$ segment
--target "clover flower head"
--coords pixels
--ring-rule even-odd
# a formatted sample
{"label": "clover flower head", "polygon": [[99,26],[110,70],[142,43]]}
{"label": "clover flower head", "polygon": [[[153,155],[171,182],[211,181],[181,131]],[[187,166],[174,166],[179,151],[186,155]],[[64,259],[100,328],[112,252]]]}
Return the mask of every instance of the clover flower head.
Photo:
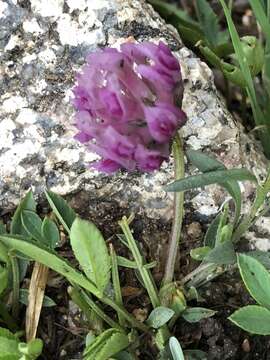
{"label": "clover flower head", "polygon": [[137,169],[143,172],[149,172],[159,169],[164,160],[168,160],[170,152],[170,143],[176,132],[185,122],[186,118],[185,114],[175,103],[181,104],[183,89],[180,67],[179,63],[168,47],[162,41],[157,45],[151,42],[133,43],[128,42],[121,45],[119,50],[109,47],[88,55],[86,64],[77,76],[77,84],[73,89],[74,97],[72,101],[76,111],[75,122],[78,132],[75,138],[86,145],[90,151],[96,152],[102,159],[92,165],[97,170],[108,173],[112,173],[122,168],[132,171]]}

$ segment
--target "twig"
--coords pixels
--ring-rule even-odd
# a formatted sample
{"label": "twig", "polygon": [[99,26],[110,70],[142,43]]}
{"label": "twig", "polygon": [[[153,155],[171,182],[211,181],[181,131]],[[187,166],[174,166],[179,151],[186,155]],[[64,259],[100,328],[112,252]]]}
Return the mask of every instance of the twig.
{"label": "twig", "polygon": [[28,305],[26,313],[26,338],[28,342],[35,338],[36,334],[43,302],[46,285],[48,277],[49,268],[48,267],[37,262],[35,262],[32,274],[29,288],[29,292]]}

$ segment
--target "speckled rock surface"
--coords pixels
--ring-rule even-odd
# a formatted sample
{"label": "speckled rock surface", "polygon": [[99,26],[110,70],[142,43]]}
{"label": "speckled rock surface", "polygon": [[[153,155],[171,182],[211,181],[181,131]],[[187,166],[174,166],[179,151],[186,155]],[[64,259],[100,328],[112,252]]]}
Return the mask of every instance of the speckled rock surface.
{"label": "speckled rock surface", "polygon": [[[90,51],[106,45],[115,45],[131,37],[139,41],[146,40],[157,41],[161,38],[170,45],[181,62],[185,87],[183,106],[189,119],[183,131],[186,147],[204,150],[222,160],[228,167],[243,166],[250,168],[259,176],[264,176],[265,162],[255,142],[241,131],[227,110],[222,99],[214,86],[212,73],[207,66],[182,44],[175,30],[164,23],[151,7],[142,0],[0,0],[0,83],[0,212],[4,213],[12,209],[31,186],[38,198],[45,187],[64,195],[73,194],[70,199],[75,207],[104,221],[109,220],[116,221],[122,213],[135,212],[141,219],[143,228],[147,218],[155,219],[159,233],[166,241],[171,215],[171,196],[162,190],[162,185],[170,181],[172,177],[172,164],[165,164],[160,171],[153,174],[133,174],[119,173],[111,178],[87,169],[86,164],[96,159],[95,155],[85,151],[84,147],[73,140],[72,109],[69,103],[75,73],[84,62],[85,55]],[[210,216],[215,214],[228,196],[220,188],[212,186],[201,192],[187,193],[186,222],[208,220]],[[246,183],[243,189],[248,197],[253,192],[252,186]]]}

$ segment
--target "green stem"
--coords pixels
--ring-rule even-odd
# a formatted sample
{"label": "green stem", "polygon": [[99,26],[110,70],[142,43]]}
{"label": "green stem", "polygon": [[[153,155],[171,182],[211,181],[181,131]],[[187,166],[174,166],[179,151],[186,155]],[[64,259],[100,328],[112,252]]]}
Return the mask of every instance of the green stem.
{"label": "green stem", "polygon": [[[179,250],[179,245],[182,226],[182,222],[184,213],[184,192],[174,192],[174,209],[172,230],[169,244],[167,260],[165,268],[165,272],[163,280],[163,284],[170,283],[173,279],[177,254]],[[173,149],[174,164],[175,180],[178,180],[184,177],[184,156],[182,144],[179,134],[177,134],[174,140],[172,149]]]}
{"label": "green stem", "polygon": [[13,278],[12,280],[13,284],[12,299],[12,316],[16,319],[18,318],[19,312],[19,300],[20,282],[20,278],[18,261],[16,257],[12,254],[10,255],[10,259],[11,265]]}
{"label": "green stem", "polygon": [[158,293],[155,284],[149,271],[149,270],[144,267],[144,262],[136,243],[131,232],[129,227],[127,218],[123,217],[119,224],[125,236],[129,246],[130,251],[131,251],[137,266],[139,272],[141,276],[149,296],[152,304],[154,308],[159,306],[160,302],[158,297]]}
{"label": "green stem", "polygon": [[[112,280],[114,289],[115,297],[115,301],[118,305],[123,306],[123,302],[122,298],[120,282],[119,277],[118,267],[116,254],[112,245],[111,243],[110,246],[110,250],[112,269]],[[119,322],[121,326],[125,326],[125,322],[122,316],[121,316],[118,311],[118,316]]]}
{"label": "green stem", "polygon": [[101,299],[103,303],[108,305],[111,307],[119,314],[129,322],[131,326],[139,329],[144,332],[149,332],[149,327],[144,324],[136,319],[131,315],[123,308],[115,303],[114,301],[107,297],[105,297]]}

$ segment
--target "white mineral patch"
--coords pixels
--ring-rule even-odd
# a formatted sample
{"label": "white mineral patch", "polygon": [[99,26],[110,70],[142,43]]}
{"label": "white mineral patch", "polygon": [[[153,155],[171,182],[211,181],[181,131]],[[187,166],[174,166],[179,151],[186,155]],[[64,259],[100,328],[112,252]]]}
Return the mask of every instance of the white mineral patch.
{"label": "white mineral patch", "polygon": [[33,20],[28,20],[23,23],[23,28],[25,32],[33,33],[34,34],[39,34],[44,32],[44,31],[39,25],[36,19],[31,19]]}
{"label": "white mineral patch", "polygon": [[12,131],[16,129],[16,125],[15,124],[12,120],[8,118],[4,118],[1,122],[0,120],[0,143],[3,148],[8,148],[12,146],[14,137]]}
{"label": "white mineral patch", "polygon": [[3,104],[2,108],[4,112],[9,113],[14,113],[19,109],[27,106],[27,102],[26,99],[20,96],[15,95],[10,97],[3,102]]}
{"label": "white mineral patch", "polygon": [[52,17],[56,18],[60,16],[61,15],[63,10],[64,0],[31,0],[31,6],[32,10],[40,15],[40,16],[45,17]]}
{"label": "white mineral patch", "polygon": [[215,214],[218,212],[219,208],[220,207],[216,206],[216,202],[211,195],[207,192],[201,191],[199,194],[192,199],[193,206],[197,209],[197,211],[203,215],[210,216]]}
{"label": "white mineral patch", "polygon": [[4,17],[6,14],[8,7],[7,3],[3,1],[0,1],[0,18]]}
{"label": "white mineral patch", "polygon": [[74,11],[76,9],[83,10],[88,6],[87,1],[88,0],[67,0],[67,3],[70,9],[70,12]]}
{"label": "white mineral patch", "polygon": [[20,43],[20,39],[18,35],[13,35],[15,36],[11,36],[4,50],[7,51],[9,51],[15,48],[15,46],[19,45]]}
{"label": "white mineral patch", "polygon": [[46,49],[40,52],[38,56],[41,61],[49,68],[54,66],[54,62],[56,61],[56,56],[54,52],[54,51],[49,48]]}
{"label": "white mineral patch", "polygon": [[31,86],[29,87],[29,91],[34,94],[40,94],[46,89],[47,85],[46,81],[44,80],[46,79],[41,79],[39,80]]}
{"label": "white mineral patch", "polygon": [[37,59],[37,55],[35,54],[29,54],[25,55],[22,59],[22,62],[25,64],[29,64]]}
{"label": "white mineral patch", "polygon": [[27,124],[33,124],[36,122],[38,114],[33,111],[32,109],[28,108],[23,108],[25,109],[21,109],[21,110],[15,121],[17,121],[15,122],[22,125]]}
{"label": "white mineral patch", "polygon": [[69,14],[63,14],[59,20],[57,26],[57,32],[58,30],[60,40],[62,45],[66,45],[77,46],[84,43],[87,44],[99,43],[100,32],[104,36],[98,28],[93,31],[89,31],[94,25],[98,26],[96,15],[93,11],[90,10],[86,13],[81,13],[79,16],[79,23],[74,21]]}
{"label": "white mineral patch", "polygon": [[86,0],[86,2],[88,9],[97,10],[105,8],[108,8],[109,10],[110,5],[113,9],[113,6],[118,6],[113,2],[115,1],[105,0]]}
{"label": "white mineral patch", "polygon": [[57,161],[63,161],[75,163],[79,161],[80,157],[80,155],[77,148],[76,149],[65,148],[55,154],[56,160]]}

